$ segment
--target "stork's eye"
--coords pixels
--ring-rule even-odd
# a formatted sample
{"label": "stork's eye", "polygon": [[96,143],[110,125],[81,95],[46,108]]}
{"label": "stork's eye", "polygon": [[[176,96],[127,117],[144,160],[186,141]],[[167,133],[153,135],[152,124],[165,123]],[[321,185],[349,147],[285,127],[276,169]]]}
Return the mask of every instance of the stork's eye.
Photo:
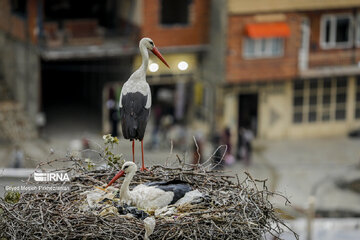
{"label": "stork's eye", "polygon": [[154,45],[154,44],[151,40],[150,43],[153,47]]}
{"label": "stork's eye", "polygon": [[128,165],[126,166],[124,166],[124,170],[129,167]]}

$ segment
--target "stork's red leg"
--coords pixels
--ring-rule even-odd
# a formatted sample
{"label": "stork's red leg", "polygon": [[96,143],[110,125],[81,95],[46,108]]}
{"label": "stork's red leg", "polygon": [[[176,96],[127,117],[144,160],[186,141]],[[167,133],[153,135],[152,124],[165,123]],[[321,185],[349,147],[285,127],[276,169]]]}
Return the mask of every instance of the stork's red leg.
{"label": "stork's red leg", "polygon": [[134,164],[135,163],[134,152],[134,150],[135,140],[132,140],[132,148],[133,160]]}
{"label": "stork's red leg", "polygon": [[141,140],[141,144],[142,158],[142,166],[140,170],[142,171],[146,170],[149,171],[147,170],[149,169],[145,168],[144,163],[144,157],[143,144],[143,140]]}

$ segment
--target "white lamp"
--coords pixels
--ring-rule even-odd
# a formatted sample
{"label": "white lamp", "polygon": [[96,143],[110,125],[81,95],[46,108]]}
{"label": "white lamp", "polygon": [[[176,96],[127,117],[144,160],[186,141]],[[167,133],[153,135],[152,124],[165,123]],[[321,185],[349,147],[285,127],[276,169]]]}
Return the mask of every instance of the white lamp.
{"label": "white lamp", "polygon": [[156,63],[151,63],[149,66],[149,70],[152,72],[157,72],[159,68],[159,65]]}
{"label": "white lamp", "polygon": [[186,61],[182,61],[178,63],[178,66],[179,70],[184,71],[188,69],[188,63]]}

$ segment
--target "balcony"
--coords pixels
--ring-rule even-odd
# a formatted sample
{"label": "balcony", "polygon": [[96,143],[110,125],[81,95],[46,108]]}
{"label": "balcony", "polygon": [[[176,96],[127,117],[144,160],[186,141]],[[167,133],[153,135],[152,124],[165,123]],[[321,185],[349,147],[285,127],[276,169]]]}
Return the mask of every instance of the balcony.
{"label": "balcony", "polygon": [[139,7],[132,2],[109,0],[110,1],[88,0],[86,4],[80,1],[76,1],[64,0],[60,5],[60,1],[48,0],[44,2],[44,16],[39,16],[39,46],[41,47],[44,58],[58,59],[72,57],[89,55],[102,57],[105,54],[111,54],[108,49],[113,49],[112,54],[123,54],[128,48],[133,48],[139,37],[140,28],[133,17],[138,10],[139,12]]}
{"label": "balcony", "polygon": [[348,49],[339,49],[323,51],[315,52],[310,52],[308,55],[308,68],[299,69],[300,76],[305,77],[319,77],[333,75],[331,76],[336,76],[354,74],[360,74],[360,49],[355,49],[352,48]]}

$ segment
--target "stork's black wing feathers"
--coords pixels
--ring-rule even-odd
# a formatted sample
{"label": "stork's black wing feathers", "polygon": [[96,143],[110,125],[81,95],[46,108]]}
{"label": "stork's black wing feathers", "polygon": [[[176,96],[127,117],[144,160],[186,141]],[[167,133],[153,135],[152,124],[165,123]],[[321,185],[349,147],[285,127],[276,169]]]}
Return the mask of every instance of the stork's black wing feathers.
{"label": "stork's black wing feathers", "polygon": [[144,185],[149,186],[165,185],[178,184],[188,184],[187,182],[176,179],[168,181],[163,181],[151,182],[143,183]]}
{"label": "stork's black wing feathers", "polygon": [[128,93],[122,96],[122,106],[120,109],[120,118],[122,129],[123,134],[125,139],[131,139],[129,140],[137,139],[141,141],[143,139],[146,127],[150,112],[150,109],[146,109],[145,106],[147,101],[147,97],[139,92],[133,93]]}
{"label": "stork's black wing feathers", "polygon": [[170,191],[174,193],[174,196],[172,202],[169,204],[173,204],[175,203],[180,199],[188,192],[192,190],[192,187],[187,183],[183,181],[179,180],[174,180],[170,181],[152,182],[144,183],[144,185],[149,186],[153,186],[167,192]]}

